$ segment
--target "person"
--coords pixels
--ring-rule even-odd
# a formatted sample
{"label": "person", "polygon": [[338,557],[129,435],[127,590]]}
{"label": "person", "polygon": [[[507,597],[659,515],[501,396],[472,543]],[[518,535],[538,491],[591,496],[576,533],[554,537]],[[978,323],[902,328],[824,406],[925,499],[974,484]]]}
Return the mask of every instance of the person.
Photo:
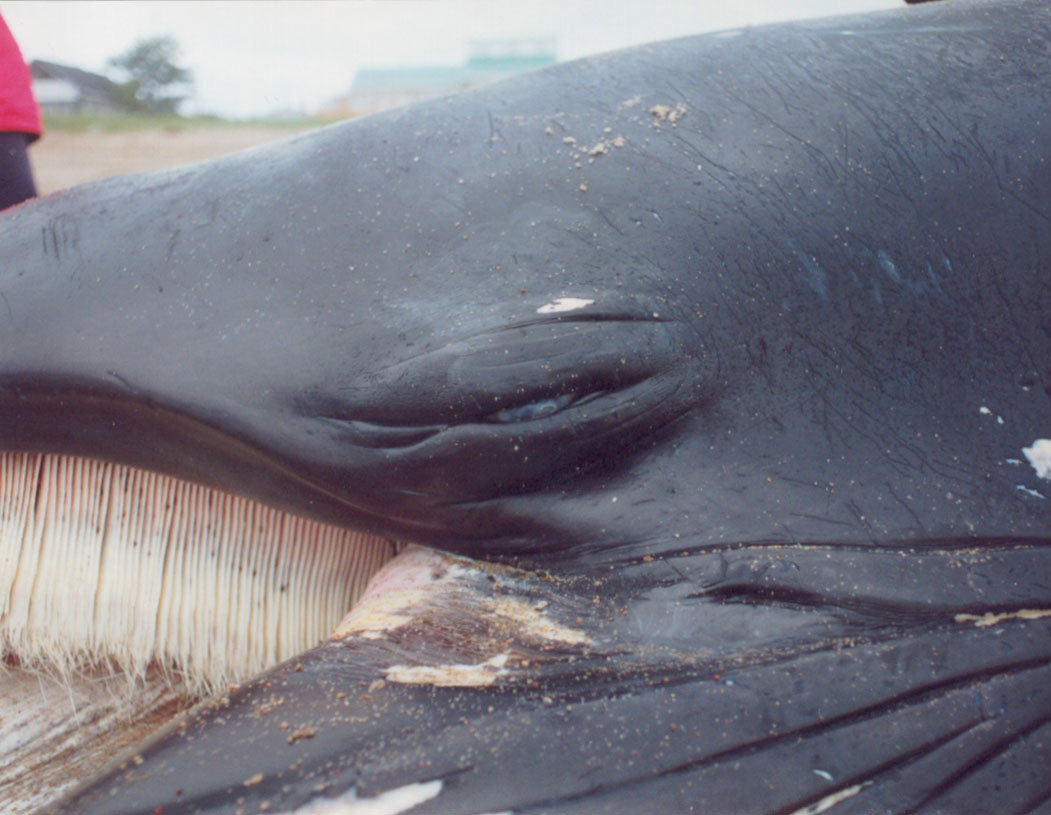
{"label": "person", "polygon": [[14,38],[1,15],[0,18],[0,211],[37,195],[26,147],[41,136],[42,130],[39,110],[32,92],[31,75]]}

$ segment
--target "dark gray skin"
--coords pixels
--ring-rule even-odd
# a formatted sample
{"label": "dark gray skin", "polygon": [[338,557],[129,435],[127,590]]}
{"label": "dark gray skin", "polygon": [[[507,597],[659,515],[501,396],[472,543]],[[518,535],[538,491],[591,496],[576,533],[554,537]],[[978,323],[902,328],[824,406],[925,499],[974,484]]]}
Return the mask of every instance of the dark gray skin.
{"label": "dark gray skin", "polygon": [[[442,793],[413,812],[790,812],[842,796],[832,812],[1046,811],[1051,805],[1051,617],[1051,587],[1051,489],[1020,452],[1051,430],[1051,12],[1044,3],[951,3],[868,16],[684,39],[556,67],[479,91],[368,118],[189,169],[92,184],[15,209],[0,224],[0,447],[89,454],[194,478],[302,513],[522,569],[464,579],[477,597],[544,598],[552,617],[589,632],[590,646],[553,649],[511,636],[522,665],[488,689],[372,684],[392,664],[478,664],[496,636],[481,613],[436,602],[431,620],[381,641],[330,643],[246,686],[144,749],[144,762],[96,781],[61,812],[225,812],[287,809],[355,787],[361,796],[440,778]],[[284,698],[283,718],[318,731],[292,743],[258,708],[273,693]],[[566,296],[595,300],[576,311],[542,314],[537,308]],[[606,150],[579,157],[565,139]],[[984,613],[1013,615],[979,627]]]}

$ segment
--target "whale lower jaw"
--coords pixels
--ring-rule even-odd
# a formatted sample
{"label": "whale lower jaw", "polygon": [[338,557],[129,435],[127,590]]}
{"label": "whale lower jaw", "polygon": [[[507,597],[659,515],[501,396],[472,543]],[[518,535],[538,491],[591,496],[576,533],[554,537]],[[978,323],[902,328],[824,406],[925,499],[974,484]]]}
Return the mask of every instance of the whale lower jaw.
{"label": "whale lower jaw", "polygon": [[[134,781],[152,746],[186,736],[212,713],[237,710],[245,698],[252,699],[249,715],[286,749],[318,737],[317,717],[299,708],[312,697],[274,689],[287,675],[310,683],[319,666],[342,664],[335,682],[322,681],[318,701],[339,705],[345,700],[366,700],[388,688],[409,691],[483,692],[491,688],[515,687],[521,692],[535,692],[539,672],[570,672],[573,664],[604,652],[587,631],[597,628],[597,618],[611,613],[604,602],[550,591],[553,583],[564,587],[572,582],[410,545],[381,568],[353,608],[322,643],[242,684],[229,684],[204,702],[187,681],[152,665],[135,678],[104,668],[84,668],[65,676],[49,676],[15,666],[0,676],[0,703],[18,725],[18,733],[0,732],[0,796],[11,813],[30,812],[72,794],[77,801],[68,811],[79,811],[81,798],[100,801],[95,779],[119,778]],[[356,790],[343,792],[338,813],[353,812]],[[441,783],[413,791],[437,794]]]}

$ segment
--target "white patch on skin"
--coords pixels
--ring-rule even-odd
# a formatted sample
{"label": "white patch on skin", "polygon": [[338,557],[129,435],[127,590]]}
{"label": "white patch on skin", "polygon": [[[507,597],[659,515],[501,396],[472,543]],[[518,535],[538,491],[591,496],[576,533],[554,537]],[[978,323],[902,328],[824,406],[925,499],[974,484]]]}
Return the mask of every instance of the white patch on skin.
{"label": "white patch on skin", "polygon": [[1038,491],[1034,490],[1023,485],[1016,485],[1016,489],[1026,494],[1039,499],[1044,499],[1047,497]]}
{"label": "white patch on skin", "polygon": [[489,605],[489,612],[497,615],[509,621],[519,633],[529,638],[572,645],[590,644],[590,639],[584,633],[564,626],[544,616],[539,609],[522,600],[503,598]]}
{"label": "white patch on skin", "polygon": [[864,782],[835,792],[825,797],[814,803],[794,811],[791,815],[817,815],[830,809],[839,803],[858,794],[866,787],[873,783],[871,781]]}
{"label": "white patch on skin", "polygon": [[502,653],[480,664],[470,665],[455,664],[438,666],[418,666],[396,665],[384,670],[386,680],[402,684],[425,684],[440,687],[486,687],[492,685],[498,677],[506,673],[504,666],[508,659],[508,654]]}
{"label": "white patch on skin", "polygon": [[1047,439],[1036,439],[1030,447],[1021,449],[1024,455],[1036,472],[1037,477],[1045,479],[1051,479],[1051,440]]}
{"label": "white patch on skin", "polygon": [[996,420],[998,424],[1003,425],[1004,421],[1001,416],[994,414],[992,410],[985,406],[979,406],[979,411],[980,415],[995,416]]}
{"label": "white patch on skin", "polygon": [[557,313],[575,310],[591,305],[596,301],[590,299],[571,297],[561,297],[538,308],[537,313],[542,314]]}
{"label": "white patch on skin", "polygon": [[[418,546],[409,546],[375,575],[359,600],[330,635],[330,639],[341,639],[354,633],[366,639],[378,639],[387,633],[411,622],[414,618],[413,610],[421,607],[436,582],[454,582],[465,570],[453,557]],[[432,577],[440,572],[441,578]]]}
{"label": "white patch on skin", "polygon": [[978,627],[989,627],[1010,619],[1035,620],[1051,617],[1051,609],[1023,609],[1018,611],[998,613],[989,612],[983,615],[967,614],[963,613],[955,615],[955,621],[959,623],[972,622]]}
{"label": "white patch on skin", "polygon": [[305,805],[284,815],[399,815],[426,801],[433,799],[440,793],[443,785],[441,779],[425,782],[419,782],[386,791],[371,798],[358,798],[355,789],[335,798],[317,798]]}
{"label": "white patch on skin", "polygon": [[833,780],[833,776],[825,770],[815,769],[811,771],[816,775],[830,782]]}

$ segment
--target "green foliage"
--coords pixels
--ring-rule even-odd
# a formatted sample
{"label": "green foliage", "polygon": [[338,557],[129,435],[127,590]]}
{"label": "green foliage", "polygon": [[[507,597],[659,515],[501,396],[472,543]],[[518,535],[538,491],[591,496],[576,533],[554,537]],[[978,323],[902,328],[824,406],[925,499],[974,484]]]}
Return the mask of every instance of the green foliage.
{"label": "green foliage", "polygon": [[[128,80],[118,84],[117,97],[119,104],[126,110],[151,114],[176,114],[179,104],[185,99],[192,84],[192,72],[176,64],[179,54],[179,46],[172,37],[159,37],[139,41],[122,54],[109,60],[109,65],[125,74]],[[173,87],[183,92],[172,93]]]}

